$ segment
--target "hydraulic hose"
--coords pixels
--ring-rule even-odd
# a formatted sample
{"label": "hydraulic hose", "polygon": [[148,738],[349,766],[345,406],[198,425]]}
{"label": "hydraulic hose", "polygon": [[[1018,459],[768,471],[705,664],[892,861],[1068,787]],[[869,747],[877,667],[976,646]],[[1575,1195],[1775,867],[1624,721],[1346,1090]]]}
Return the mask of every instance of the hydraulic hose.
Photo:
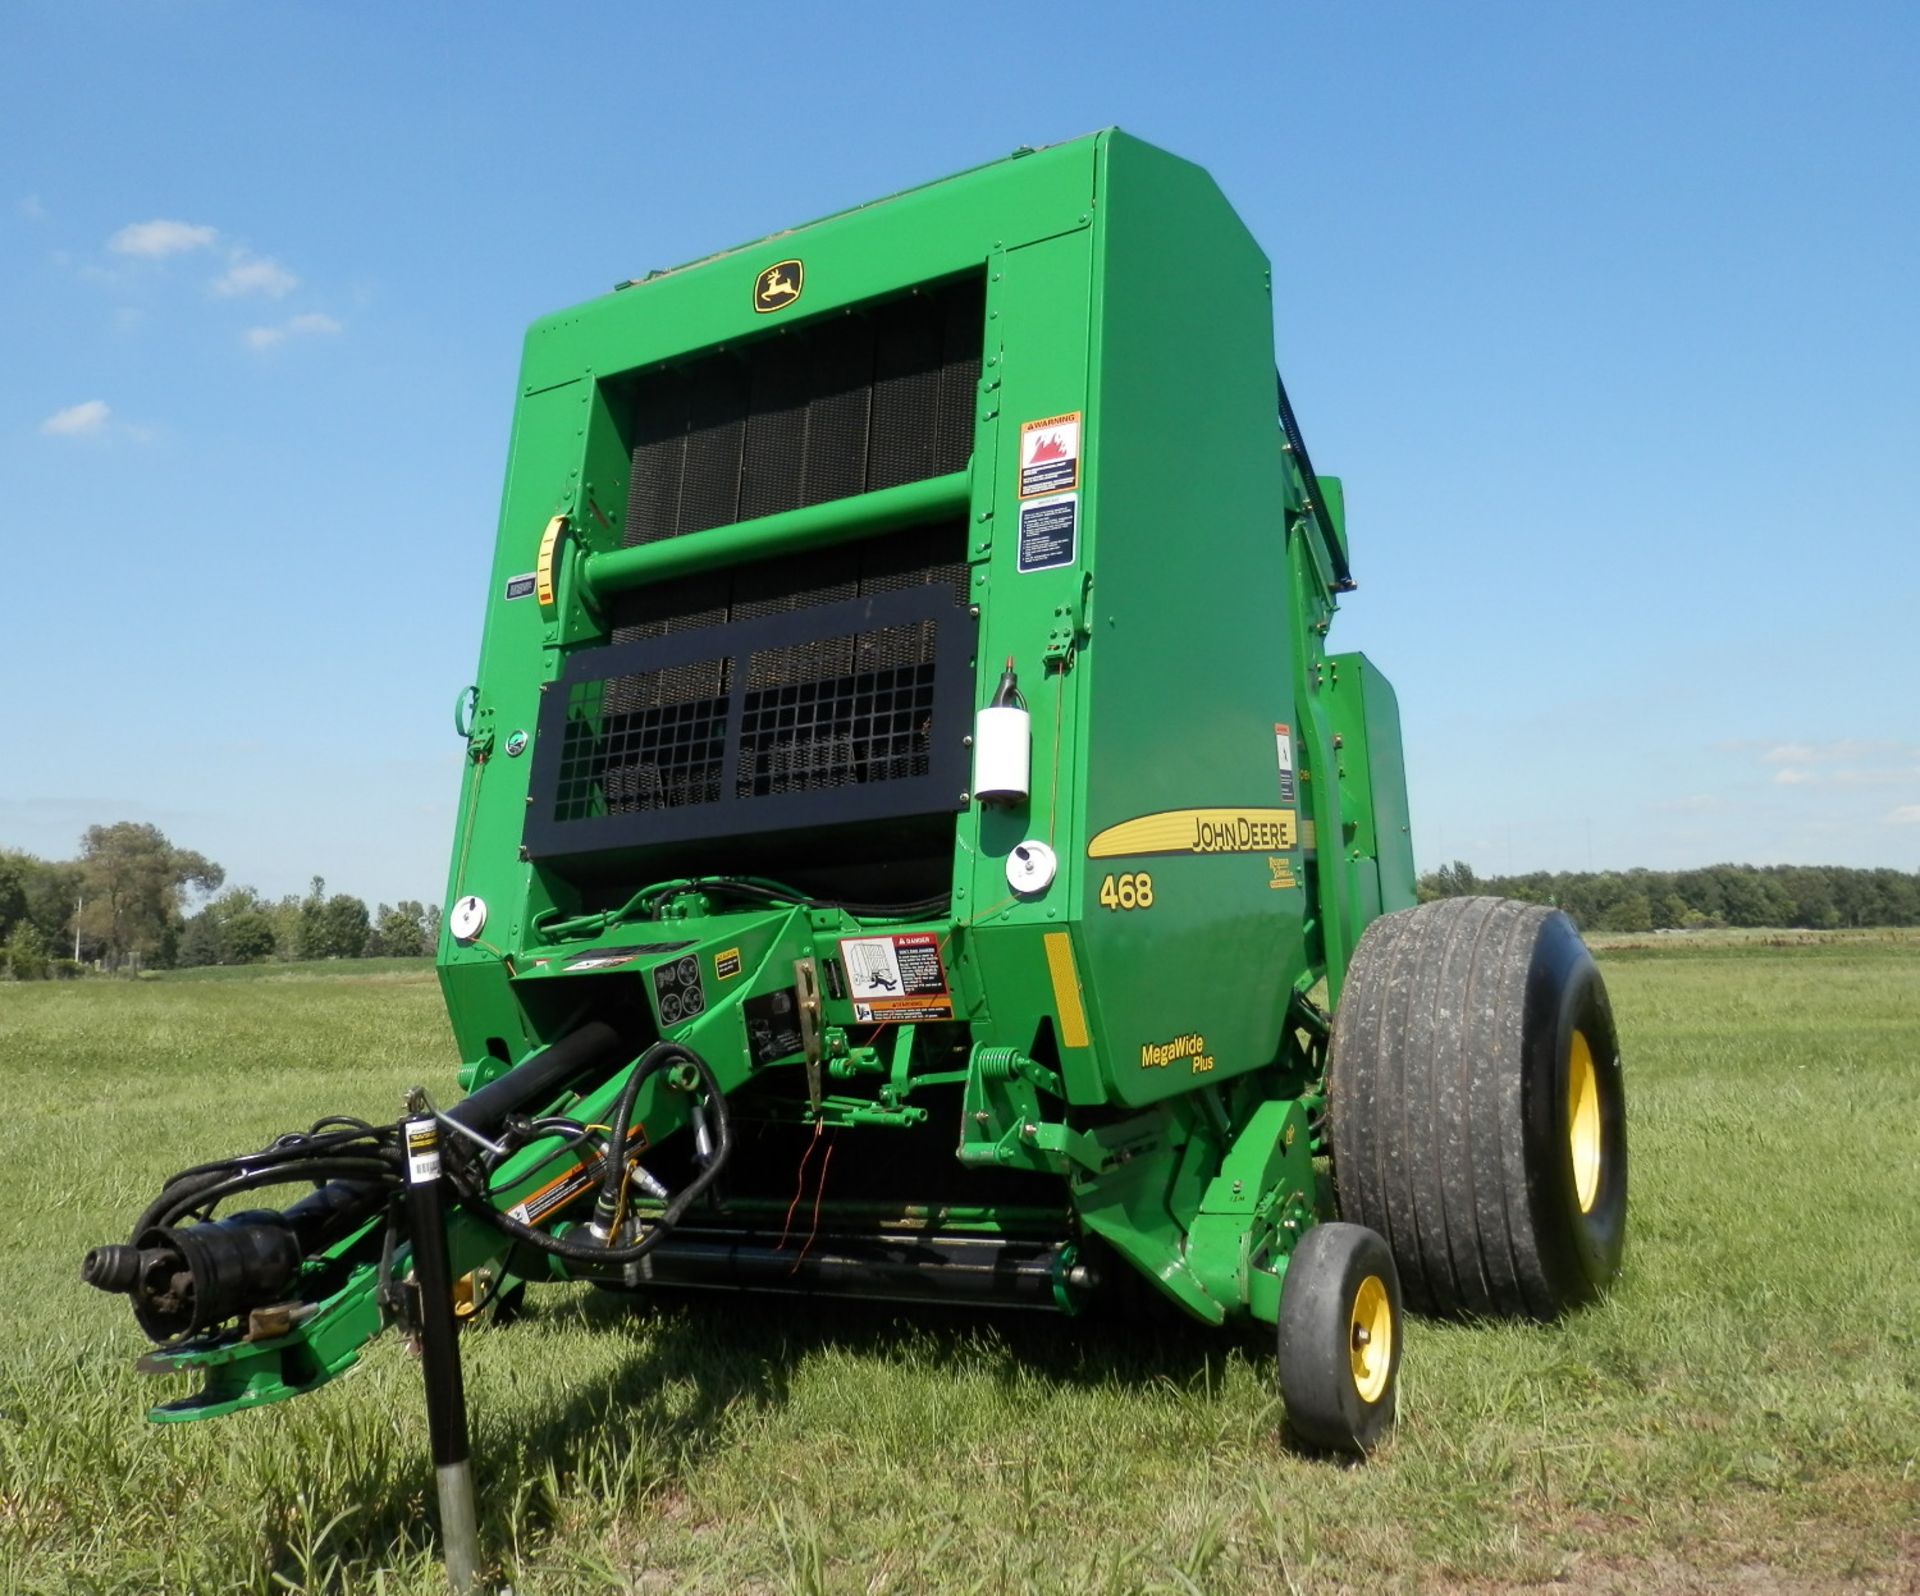
{"label": "hydraulic hose", "polygon": [[714,1149],[705,1169],[670,1201],[646,1236],[626,1247],[573,1241],[570,1237],[557,1237],[522,1222],[495,1207],[483,1192],[460,1190],[460,1201],[470,1214],[510,1239],[564,1260],[606,1267],[621,1267],[644,1258],[673,1230],[690,1206],[709,1189],[724,1168],[732,1149],[731,1123],[726,1098],[709,1066],[695,1052],[678,1043],[658,1042],[640,1057],[621,1093],[609,1122],[611,1131],[600,1203],[617,1205],[627,1134],[641,1084],[670,1063],[685,1062],[696,1071],[708,1091]]}

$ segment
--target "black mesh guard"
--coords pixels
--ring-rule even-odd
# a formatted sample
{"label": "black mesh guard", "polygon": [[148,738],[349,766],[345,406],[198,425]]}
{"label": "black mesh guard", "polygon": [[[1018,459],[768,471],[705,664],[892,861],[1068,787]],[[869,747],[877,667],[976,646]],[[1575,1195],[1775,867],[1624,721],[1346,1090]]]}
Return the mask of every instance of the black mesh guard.
{"label": "black mesh guard", "polygon": [[863,306],[853,314],[799,322],[720,352],[701,354],[623,382],[632,468],[622,543],[630,547],[938,476],[965,468],[972,443],[983,334],[984,281],[978,273]]}
{"label": "black mesh guard", "polygon": [[949,582],[922,582],[849,600],[769,613],[576,653],[543,695],[533,759],[531,798],[523,839],[530,859],[553,860],[755,834],[952,814],[969,784],[969,745],[977,622]]}

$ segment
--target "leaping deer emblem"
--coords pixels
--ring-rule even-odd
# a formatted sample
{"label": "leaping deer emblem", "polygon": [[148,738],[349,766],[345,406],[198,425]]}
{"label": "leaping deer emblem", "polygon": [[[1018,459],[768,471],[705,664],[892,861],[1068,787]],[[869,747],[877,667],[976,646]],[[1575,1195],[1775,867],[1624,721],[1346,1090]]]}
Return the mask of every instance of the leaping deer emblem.
{"label": "leaping deer emblem", "polygon": [[[791,303],[800,294],[799,261],[780,263],[765,270],[757,280],[755,298],[756,308],[771,309],[780,304]],[[789,267],[793,269],[792,275],[786,274]]]}

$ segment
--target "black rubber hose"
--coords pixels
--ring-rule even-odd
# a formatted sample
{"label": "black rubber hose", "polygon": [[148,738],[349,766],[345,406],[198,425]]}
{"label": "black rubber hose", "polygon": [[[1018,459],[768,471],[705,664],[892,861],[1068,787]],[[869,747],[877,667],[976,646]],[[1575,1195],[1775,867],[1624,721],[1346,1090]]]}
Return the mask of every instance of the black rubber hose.
{"label": "black rubber hose", "polygon": [[[152,1228],[170,1226],[197,1209],[248,1190],[312,1179],[339,1180],[368,1183],[373,1189],[384,1190],[387,1184],[399,1184],[403,1176],[397,1161],[391,1163],[371,1157],[359,1158],[338,1157],[316,1160],[291,1172],[281,1166],[241,1173],[205,1186],[198,1186],[174,1199],[150,1207],[135,1237]],[[160,1218],[148,1220],[158,1209]]]}
{"label": "black rubber hose", "polygon": [[[249,1174],[301,1165],[323,1158],[343,1157],[382,1157],[387,1148],[369,1126],[368,1132],[338,1132],[319,1137],[307,1136],[285,1146],[277,1146],[231,1158],[196,1165],[172,1175],[133,1227],[135,1237],[164,1220],[159,1217],[164,1211],[185,1212],[180,1206],[182,1198],[212,1191],[237,1174]],[[282,1178],[288,1183],[307,1178],[296,1169]],[[196,1200],[189,1207],[201,1206]]]}
{"label": "black rubber hose", "polygon": [[510,1114],[543,1105],[553,1099],[589,1067],[610,1061],[622,1047],[618,1032],[608,1023],[592,1020],[452,1106],[446,1116],[466,1128],[492,1137]]}
{"label": "black rubber hose", "polygon": [[660,1041],[649,1047],[634,1066],[608,1120],[611,1134],[600,1196],[596,1208],[596,1217],[602,1224],[611,1225],[616,1215],[626,1162],[625,1152],[639,1090],[648,1079],[672,1062],[684,1060],[698,1067],[700,1062],[690,1050],[676,1043]]}
{"label": "black rubber hose", "polygon": [[[646,1237],[625,1248],[581,1243],[547,1234],[494,1207],[484,1193],[460,1192],[460,1203],[477,1219],[504,1235],[544,1253],[572,1261],[607,1267],[623,1266],[643,1258],[671,1232],[689,1207],[705,1193],[722,1171],[732,1151],[731,1121],[726,1099],[708,1065],[696,1054],[678,1044],[659,1044],[669,1046],[693,1065],[710,1092],[709,1108],[715,1137],[714,1153],[705,1170],[671,1200]],[[609,1148],[610,1169],[624,1165],[624,1142]]]}

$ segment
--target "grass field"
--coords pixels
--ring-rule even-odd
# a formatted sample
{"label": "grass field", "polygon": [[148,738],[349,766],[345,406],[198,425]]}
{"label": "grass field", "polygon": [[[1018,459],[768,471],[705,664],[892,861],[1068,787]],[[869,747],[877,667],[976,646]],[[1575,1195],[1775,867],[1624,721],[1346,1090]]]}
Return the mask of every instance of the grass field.
{"label": "grass field", "polygon": [[[654,1590],[1242,1592],[1335,1589],[1909,1590],[1920,1576],[1920,940],[1862,938],[1773,948],[1755,939],[1605,951],[1630,1076],[1634,1194],[1626,1278],[1605,1304],[1555,1329],[1412,1325],[1397,1438],[1369,1466],[1345,1469],[1278,1451],[1268,1342],[1180,1327],[740,1304],[635,1312],[581,1289],[548,1290],[529,1319],[469,1336],[466,1363],[488,1551],[517,1593]],[[438,1591],[418,1370],[396,1338],[378,1343],[357,1373],[305,1400],[213,1423],[159,1428],[141,1418],[158,1385],[131,1372],[143,1343],[125,1310],[77,1282],[80,1253],[122,1232],[164,1174],[339,1109],[389,1119],[410,1082],[447,1088],[454,1060],[435,985],[425,972],[344,967],[274,978],[0,987],[0,1042],[11,1080],[0,1140],[0,1592]]]}

